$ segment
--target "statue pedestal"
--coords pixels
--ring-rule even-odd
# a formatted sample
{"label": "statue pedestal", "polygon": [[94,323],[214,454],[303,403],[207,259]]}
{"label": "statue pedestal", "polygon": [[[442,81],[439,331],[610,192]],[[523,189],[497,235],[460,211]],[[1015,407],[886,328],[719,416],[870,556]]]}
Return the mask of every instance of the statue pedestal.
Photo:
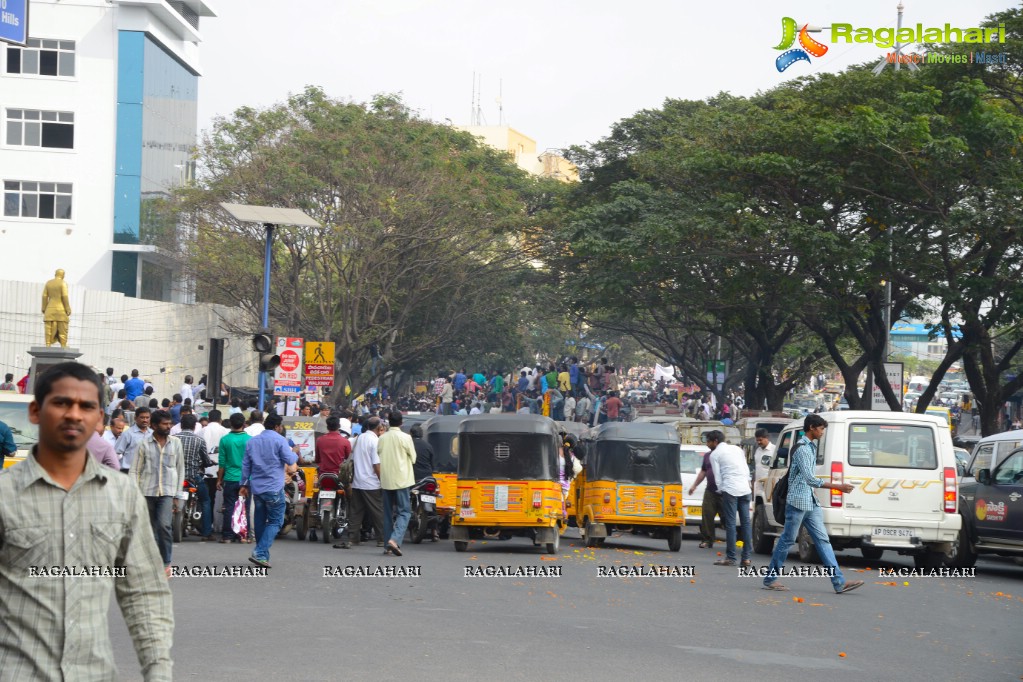
{"label": "statue pedestal", "polygon": [[27,386],[27,394],[32,394],[37,377],[54,365],[69,361],[76,361],[83,353],[73,348],[64,348],[58,345],[49,347],[43,346],[35,346],[29,349],[28,353],[32,358],[29,374],[29,380]]}

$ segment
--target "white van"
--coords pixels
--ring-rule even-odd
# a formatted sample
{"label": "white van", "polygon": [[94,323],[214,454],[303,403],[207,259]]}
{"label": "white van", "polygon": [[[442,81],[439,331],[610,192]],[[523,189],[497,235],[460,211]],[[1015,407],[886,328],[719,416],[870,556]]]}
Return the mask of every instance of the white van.
{"label": "white van", "polygon": [[[856,487],[850,494],[820,488],[814,492],[823,510],[823,521],[835,551],[858,547],[866,559],[878,560],[886,549],[913,556],[918,567],[937,568],[957,538],[962,521],[958,513],[958,485],[955,455],[948,426],[941,418],[930,415],[876,411],[844,411],[820,414],[829,425],[818,446],[816,476],[838,483],[849,483]],[[757,482],[754,501],[753,544],[756,553],[771,554],[774,539],[782,529],[773,519],[771,499],[775,483],[787,472],[790,451],[802,435],[803,420],[791,422],[780,434],[774,459],[766,478]],[[806,529],[801,529],[797,539],[800,559],[807,562],[819,560]]]}
{"label": "white van", "polygon": [[680,466],[686,527],[699,529],[702,519],[702,504],[706,483],[702,481],[691,496],[689,490],[701,471],[704,455],[710,449],[705,445],[681,444],[680,449]]}

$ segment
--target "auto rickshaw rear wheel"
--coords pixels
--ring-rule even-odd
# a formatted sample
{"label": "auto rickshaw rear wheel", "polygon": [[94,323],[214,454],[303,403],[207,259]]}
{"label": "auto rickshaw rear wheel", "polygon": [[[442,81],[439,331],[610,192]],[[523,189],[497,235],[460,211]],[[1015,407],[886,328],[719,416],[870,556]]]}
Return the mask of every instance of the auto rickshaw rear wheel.
{"label": "auto rickshaw rear wheel", "polygon": [[682,540],[682,531],[681,527],[674,527],[669,531],[668,540],[669,551],[674,552],[680,551]]}
{"label": "auto rickshaw rear wheel", "polygon": [[560,542],[560,535],[556,531],[554,537],[554,542],[547,542],[545,546],[545,552],[548,554],[553,554],[557,552],[559,548]]}

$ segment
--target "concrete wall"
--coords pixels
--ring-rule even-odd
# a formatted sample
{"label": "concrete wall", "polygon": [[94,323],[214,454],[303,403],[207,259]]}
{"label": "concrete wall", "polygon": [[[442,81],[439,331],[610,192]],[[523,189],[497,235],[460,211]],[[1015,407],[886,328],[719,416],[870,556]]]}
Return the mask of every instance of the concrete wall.
{"label": "concrete wall", "polygon": [[[121,294],[87,289],[78,285],[69,285],[69,297],[72,310],[68,345],[84,353],[78,360],[101,371],[113,366],[116,375],[127,374],[134,368],[153,383],[157,398],[169,397],[179,389],[186,374],[192,374],[196,381],[208,368],[209,337],[226,337],[224,380],[229,386],[256,386],[257,356],[250,348],[248,336],[234,336],[225,330],[225,321],[245,325],[246,318],[240,309],[208,304],[177,304],[125,297]],[[41,310],[42,284],[0,280],[0,375],[13,372],[16,382],[27,372],[31,359],[27,352],[31,346],[43,346],[43,324]]]}

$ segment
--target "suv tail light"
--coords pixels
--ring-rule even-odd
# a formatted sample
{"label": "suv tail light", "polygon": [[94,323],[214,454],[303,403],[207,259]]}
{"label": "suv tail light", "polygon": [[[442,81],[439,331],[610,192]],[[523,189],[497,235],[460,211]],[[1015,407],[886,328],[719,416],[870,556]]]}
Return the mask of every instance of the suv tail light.
{"label": "suv tail light", "polygon": [[[831,485],[840,485],[844,483],[844,475],[843,464],[840,462],[833,462],[831,466]],[[843,503],[843,495],[842,491],[831,489],[831,507],[841,507]]]}
{"label": "suv tail light", "polygon": [[955,513],[957,504],[957,487],[956,472],[955,468],[947,467],[944,470],[944,511],[947,513]]}
{"label": "suv tail light", "polygon": [[540,509],[542,502],[542,492],[538,490],[533,492],[532,505],[534,509]]}
{"label": "suv tail light", "polygon": [[461,507],[466,508],[470,506],[471,495],[471,491],[467,490],[464,490],[461,495]]}

